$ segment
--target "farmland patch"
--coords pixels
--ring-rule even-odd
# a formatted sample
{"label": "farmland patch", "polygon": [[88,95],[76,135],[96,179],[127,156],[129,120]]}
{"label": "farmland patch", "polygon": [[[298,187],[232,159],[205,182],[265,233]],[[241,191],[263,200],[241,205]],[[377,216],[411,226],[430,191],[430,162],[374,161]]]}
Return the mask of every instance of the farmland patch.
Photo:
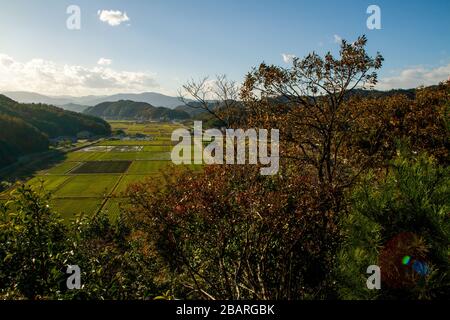
{"label": "farmland patch", "polygon": [[130,184],[141,182],[151,177],[152,180],[158,177],[154,176],[136,175],[125,175],[121,180],[115,190],[114,193],[115,196],[123,196],[123,194],[127,189]]}
{"label": "farmland patch", "polygon": [[106,203],[102,209],[102,212],[107,213],[109,217],[113,219],[117,218],[120,212],[120,208],[126,201],[126,199],[118,198],[110,198]]}
{"label": "farmland patch", "polygon": [[113,140],[103,141],[98,143],[99,146],[114,146],[135,145],[143,146],[148,145],[172,145],[175,143],[167,139],[165,140],[148,140],[144,141],[130,140]]}
{"label": "farmland patch", "polygon": [[60,164],[46,171],[45,170],[45,174],[65,174],[77,166],[80,165],[80,162],[64,162]]}
{"label": "farmland patch", "polygon": [[171,162],[167,161],[134,161],[131,165],[128,171],[129,174],[143,174],[156,173],[160,170],[172,164]]}
{"label": "farmland patch", "polygon": [[72,171],[71,174],[89,174],[110,173],[125,173],[131,164],[131,161],[90,161],[86,162]]}
{"label": "farmland patch", "polygon": [[72,218],[77,214],[84,213],[82,214],[92,215],[96,213],[99,209],[102,203],[102,199],[93,198],[91,199],[55,199],[51,200],[50,205],[64,218],[68,219]]}
{"label": "farmland patch", "polygon": [[120,176],[116,175],[81,175],[77,176],[74,176],[70,183],[66,184],[56,192],[55,196],[58,198],[71,197],[83,197],[81,198],[90,197],[103,197],[107,196],[120,178]]}
{"label": "farmland patch", "polygon": [[58,175],[52,175],[50,176],[38,176],[34,178],[27,182],[27,186],[28,185],[32,187],[36,190],[43,188],[45,192],[46,191],[53,191],[57,190],[57,189],[71,178],[70,176]]}

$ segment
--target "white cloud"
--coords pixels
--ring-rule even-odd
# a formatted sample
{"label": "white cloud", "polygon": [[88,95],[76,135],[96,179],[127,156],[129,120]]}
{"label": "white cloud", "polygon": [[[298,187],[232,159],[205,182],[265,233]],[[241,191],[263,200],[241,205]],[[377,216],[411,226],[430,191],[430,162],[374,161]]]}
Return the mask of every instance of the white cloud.
{"label": "white cloud", "polygon": [[415,88],[422,85],[427,86],[431,85],[435,85],[444,80],[450,79],[450,64],[434,68],[416,67],[406,69],[402,70],[398,76],[387,77],[381,78],[376,88],[381,90],[385,90],[401,88]]}
{"label": "white cloud", "polygon": [[126,12],[122,12],[118,10],[117,11],[111,10],[98,10],[97,15],[98,13],[99,19],[103,22],[105,22],[112,26],[117,26],[121,24],[123,22],[129,21],[130,20]]}
{"label": "white cloud", "polygon": [[292,54],[287,54],[283,53],[282,56],[284,62],[288,64],[292,63],[293,60],[296,56]]}
{"label": "white cloud", "polygon": [[127,71],[115,70],[108,66],[85,67],[76,65],[58,64],[54,62],[42,59],[33,59],[26,62],[20,62],[9,56],[0,53],[0,91],[33,91],[49,95],[77,95],[100,94],[110,94],[122,92],[127,92],[134,93],[148,91],[153,88],[160,88],[153,73]]}
{"label": "white cloud", "polygon": [[104,58],[100,58],[97,63],[98,65],[107,66],[112,64],[112,60],[110,59]]}
{"label": "white cloud", "polygon": [[334,37],[334,42],[337,43],[339,43],[339,45],[342,41],[342,37],[336,34],[334,34],[333,39]]}
{"label": "white cloud", "polygon": [[14,62],[14,60],[10,57],[6,55],[1,55],[0,53],[0,67],[2,66],[7,67],[11,66]]}

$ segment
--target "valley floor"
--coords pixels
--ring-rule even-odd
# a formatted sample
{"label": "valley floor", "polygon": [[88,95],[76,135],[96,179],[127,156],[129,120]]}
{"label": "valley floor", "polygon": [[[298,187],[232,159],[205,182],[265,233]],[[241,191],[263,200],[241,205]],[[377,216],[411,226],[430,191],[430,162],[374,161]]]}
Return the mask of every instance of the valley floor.
{"label": "valley floor", "polygon": [[[138,134],[144,134],[152,138],[147,140],[129,138],[120,140],[104,140],[72,152],[65,153],[64,159],[48,169],[39,171],[25,183],[38,189],[42,188],[52,194],[51,205],[66,219],[70,219],[77,213],[93,214],[101,210],[106,211],[112,218],[118,214],[120,206],[126,199],[124,193],[130,184],[148,179],[153,179],[159,176],[162,169],[172,164],[170,156],[173,143],[170,139],[172,131],[181,126],[176,124],[150,123],[143,124],[131,122],[110,122],[114,130],[121,129],[131,136]],[[0,194],[0,201],[7,201],[10,191]]]}

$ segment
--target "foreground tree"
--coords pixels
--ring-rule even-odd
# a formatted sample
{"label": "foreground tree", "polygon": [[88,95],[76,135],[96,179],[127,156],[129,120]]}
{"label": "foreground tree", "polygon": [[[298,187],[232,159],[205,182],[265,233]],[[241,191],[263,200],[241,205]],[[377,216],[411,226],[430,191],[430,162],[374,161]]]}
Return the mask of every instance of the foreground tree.
{"label": "foreground tree", "polygon": [[[347,148],[356,121],[361,115],[361,109],[346,103],[350,92],[357,87],[373,87],[377,82],[377,75],[375,71],[381,68],[383,59],[379,53],[373,58],[368,55],[365,48],[367,41],[366,36],[361,36],[353,43],[342,41],[338,59],[328,52],[323,59],[314,52],[303,59],[295,58],[292,67],[288,69],[262,64],[246,76],[241,95],[251,114],[251,125],[255,126],[279,128],[282,139],[285,144],[283,155],[296,160],[307,170],[313,170],[323,188],[339,189],[348,186],[364,164],[361,159]],[[350,163],[356,170],[348,171]]]}
{"label": "foreground tree", "polygon": [[245,117],[244,110],[239,99],[240,88],[236,82],[228,79],[225,75],[218,75],[214,80],[206,77],[198,81],[192,80],[186,83],[179,92],[179,98],[186,106],[195,110],[200,110],[206,113],[206,117],[204,117],[211,125],[219,128],[223,127],[227,128],[238,127],[245,124]]}

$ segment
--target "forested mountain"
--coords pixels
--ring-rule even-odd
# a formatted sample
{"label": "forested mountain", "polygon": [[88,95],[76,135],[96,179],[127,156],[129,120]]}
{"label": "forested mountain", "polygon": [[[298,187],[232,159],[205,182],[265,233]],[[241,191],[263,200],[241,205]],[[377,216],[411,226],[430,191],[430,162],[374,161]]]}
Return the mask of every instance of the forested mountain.
{"label": "forested mountain", "polygon": [[85,114],[110,119],[122,119],[145,120],[181,120],[190,118],[190,116],[187,112],[180,110],[174,110],[163,107],[156,107],[144,102],[138,102],[127,100],[121,100],[114,102],[107,102],[101,103],[93,107],[90,107],[84,111]]}
{"label": "forested mountain", "polygon": [[21,104],[0,94],[0,166],[6,165],[15,161],[18,156],[41,151],[48,149],[49,143],[49,139],[61,136],[73,136],[82,131],[88,131],[95,135],[109,135],[111,131],[109,124],[101,119],[64,110],[60,108],[48,105],[40,104]]}

